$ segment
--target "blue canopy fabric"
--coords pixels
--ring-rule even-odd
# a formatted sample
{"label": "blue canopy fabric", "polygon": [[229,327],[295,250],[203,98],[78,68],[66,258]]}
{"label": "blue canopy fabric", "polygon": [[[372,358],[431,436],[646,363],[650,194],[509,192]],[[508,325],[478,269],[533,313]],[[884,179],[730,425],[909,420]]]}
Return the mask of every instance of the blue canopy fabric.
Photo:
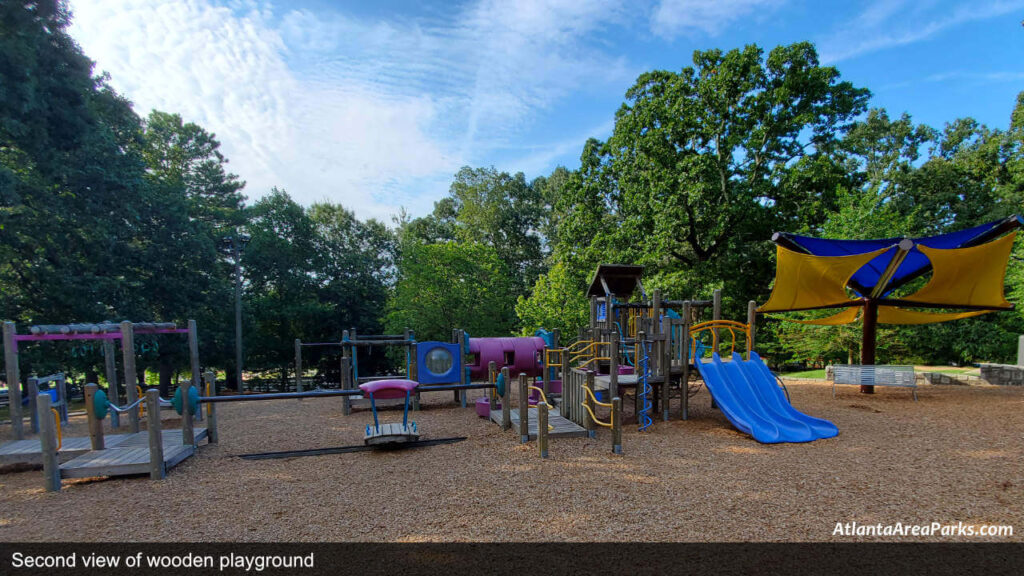
{"label": "blue canopy fabric", "polygon": [[[889,247],[890,248],[870,261],[852,276],[849,287],[862,297],[867,297],[877,285],[896,252],[896,246],[903,238],[898,237],[885,239],[855,240],[826,239],[786,234],[787,238],[814,256],[842,256],[862,254]],[[887,294],[902,284],[902,281],[918,274],[931,266],[931,262],[918,248],[918,244],[933,248],[946,249],[959,248],[1004,223],[1000,220],[958,231],[927,237],[913,238],[914,246],[897,269],[889,283],[890,288],[883,295]]]}

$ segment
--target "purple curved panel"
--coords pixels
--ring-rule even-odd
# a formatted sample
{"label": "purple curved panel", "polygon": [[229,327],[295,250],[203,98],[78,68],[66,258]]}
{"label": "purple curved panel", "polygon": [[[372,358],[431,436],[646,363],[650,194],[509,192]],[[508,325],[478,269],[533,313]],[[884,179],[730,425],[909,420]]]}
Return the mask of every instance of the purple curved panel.
{"label": "purple curved panel", "polygon": [[472,358],[469,364],[471,379],[475,381],[486,380],[488,375],[488,366],[491,361],[495,362],[499,370],[504,367],[508,367],[513,376],[524,373],[531,377],[536,377],[542,375],[541,354],[545,346],[543,338],[537,337],[507,337],[503,338],[469,338],[469,352]]}
{"label": "purple curved panel", "polygon": [[407,392],[414,390],[418,385],[416,381],[401,379],[390,379],[386,380],[379,380],[360,384],[359,387],[362,391],[371,395],[376,399],[384,399],[405,398]]}

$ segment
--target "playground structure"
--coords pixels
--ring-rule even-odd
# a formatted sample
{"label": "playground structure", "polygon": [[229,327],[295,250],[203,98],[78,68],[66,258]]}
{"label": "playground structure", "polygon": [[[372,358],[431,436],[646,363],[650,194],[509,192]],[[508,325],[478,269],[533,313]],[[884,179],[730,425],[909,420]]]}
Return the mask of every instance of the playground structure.
{"label": "playground structure", "polygon": [[[62,478],[133,475],[148,472],[153,479],[164,478],[167,470],[192,455],[203,438],[216,443],[216,433],[195,426],[193,418],[202,420],[202,413],[197,411],[200,383],[197,328],[195,321],[189,319],[187,328],[178,328],[174,323],[134,323],[130,322],[31,326],[28,334],[18,334],[14,323],[5,321],[3,329],[6,375],[9,386],[12,434],[15,439],[0,446],[0,462],[5,464],[42,465],[47,491],[60,491]],[[61,421],[66,422],[67,400],[58,398],[55,404],[50,394],[38,394],[38,378],[29,378],[24,388],[35,410],[30,431],[39,433],[39,439],[25,439],[18,357],[18,342],[39,342],[97,339],[103,341],[109,392],[104,392],[91,382],[85,389],[86,412],[90,433],[88,438],[62,437]],[[180,399],[177,403],[160,399],[158,390],[149,390],[140,398],[137,377],[134,339],[137,334],[187,334],[192,378],[183,380],[176,393]],[[160,407],[176,403],[182,418],[182,428],[178,431],[162,431]],[[112,429],[115,433],[121,426],[119,415],[127,415],[129,433],[105,435],[102,422],[109,411]],[[114,340],[121,340],[124,382],[117,380]],[[139,433],[140,406],[146,406],[148,431]],[[120,405],[120,388],[123,383],[127,403]],[[57,375],[51,378],[59,383],[64,376]]]}

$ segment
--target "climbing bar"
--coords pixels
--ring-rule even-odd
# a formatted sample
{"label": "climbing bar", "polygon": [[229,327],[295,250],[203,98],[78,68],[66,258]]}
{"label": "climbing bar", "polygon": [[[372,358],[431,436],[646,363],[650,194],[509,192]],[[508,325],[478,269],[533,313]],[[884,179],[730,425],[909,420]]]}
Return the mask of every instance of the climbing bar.
{"label": "climbing bar", "polygon": [[562,356],[565,349],[557,348],[553,349],[545,349],[545,359],[544,366],[550,367],[560,365],[562,361]]}
{"label": "climbing bar", "polygon": [[730,354],[735,351],[737,336],[737,330],[740,330],[749,343],[751,336],[751,325],[740,322],[729,320],[714,320],[696,324],[690,327],[690,335],[691,341],[695,346],[697,341],[696,335],[701,332],[710,331],[712,335],[712,344],[711,349],[717,352],[719,345],[719,339],[718,330],[724,329],[729,330],[731,337],[731,341]]}
{"label": "climbing bar", "polygon": [[594,362],[606,361],[610,361],[612,359],[609,357],[593,357],[588,360],[577,366],[577,368],[583,369],[589,365]]}
{"label": "climbing bar", "polygon": [[584,385],[583,389],[586,395],[592,400],[595,405],[605,407],[612,407],[612,403],[608,402],[608,403],[598,401],[594,393],[588,386]]}
{"label": "climbing bar", "polygon": [[612,422],[604,422],[598,419],[595,414],[590,407],[584,403],[583,406],[589,414],[593,423],[600,426],[610,428],[612,427]]}

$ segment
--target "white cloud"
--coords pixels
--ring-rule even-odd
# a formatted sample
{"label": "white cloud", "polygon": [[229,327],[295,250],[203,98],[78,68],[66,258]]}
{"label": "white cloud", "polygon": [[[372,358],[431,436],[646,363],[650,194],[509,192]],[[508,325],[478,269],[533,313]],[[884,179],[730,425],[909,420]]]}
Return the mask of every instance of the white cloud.
{"label": "white cloud", "polygon": [[948,30],[970,22],[985,20],[1009,14],[1024,9],[1024,3],[1020,0],[1004,0],[992,2],[975,2],[953,8],[931,2],[920,4],[909,4],[903,1],[877,0],[847,25],[831,32],[827,38],[818,43],[822,62],[834,63],[872,52],[910,44],[926,40]]}
{"label": "white cloud", "polygon": [[506,144],[541,112],[582,86],[604,86],[632,75],[625,63],[588,44],[586,35],[614,21],[619,14],[618,0],[584,3],[567,0],[537,0],[518,3],[484,0],[447,19],[357,19],[336,10],[315,13],[253,0],[240,0],[227,7],[204,0],[74,0],[72,34],[102,70],[111,72],[113,86],[135,102],[140,115],[154,108],[178,113],[216,133],[233,170],[249,182],[245,193],[258,198],[275,185],[285,188],[302,203],[328,199],[355,209],[363,217],[388,218],[401,204],[420,215],[446,191],[452,174],[463,164],[474,162]]}
{"label": "white cloud", "polygon": [[651,16],[651,30],[660,37],[672,38],[678,35],[697,32],[712,36],[716,36],[729,26],[738,21],[755,15],[759,12],[779,6],[783,0],[659,0],[653,10]]}

